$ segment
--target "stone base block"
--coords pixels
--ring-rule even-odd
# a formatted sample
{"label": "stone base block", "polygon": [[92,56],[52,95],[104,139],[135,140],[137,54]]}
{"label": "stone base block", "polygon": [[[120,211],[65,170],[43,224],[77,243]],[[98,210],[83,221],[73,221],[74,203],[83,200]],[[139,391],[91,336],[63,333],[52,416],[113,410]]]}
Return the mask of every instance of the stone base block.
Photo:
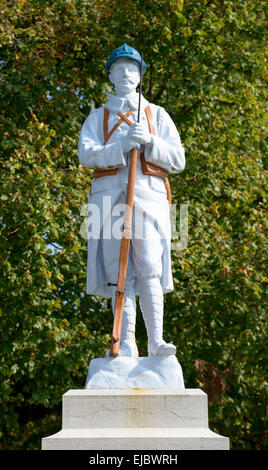
{"label": "stone base block", "polygon": [[42,442],[42,450],[49,450],[129,450],[229,450],[229,446],[228,439],[217,434],[205,428],[197,428],[193,429],[177,428],[172,429],[168,428],[148,428],[144,429],[136,428],[116,428],[111,430],[103,429],[91,430],[93,429],[65,429],[54,435],[43,439]]}
{"label": "stone base block", "polygon": [[42,449],[47,450],[197,450],[201,449],[212,450],[229,449],[229,439],[219,435],[209,430],[208,425],[207,394],[198,389],[87,389],[85,390],[71,390],[63,395],[63,415],[62,430],[54,435],[42,439]]}

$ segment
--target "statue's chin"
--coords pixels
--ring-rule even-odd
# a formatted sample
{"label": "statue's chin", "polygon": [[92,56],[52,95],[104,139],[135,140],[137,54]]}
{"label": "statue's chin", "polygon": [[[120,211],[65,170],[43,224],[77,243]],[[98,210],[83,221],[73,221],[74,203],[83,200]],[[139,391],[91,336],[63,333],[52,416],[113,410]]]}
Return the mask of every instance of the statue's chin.
{"label": "statue's chin", "polygon": [[136,86],[133,87],[133,85],[131,86],[125,85],[127,86],[121,86],[121,87],[116,89],[115,91],[118,96],[125,96],[135,92],[136,90]]}

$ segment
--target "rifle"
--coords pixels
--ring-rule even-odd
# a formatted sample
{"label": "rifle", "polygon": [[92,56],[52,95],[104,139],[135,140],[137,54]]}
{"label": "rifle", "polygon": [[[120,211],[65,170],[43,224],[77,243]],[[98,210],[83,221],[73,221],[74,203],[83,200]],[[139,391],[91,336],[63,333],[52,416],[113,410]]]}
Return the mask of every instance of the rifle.
{"label": "rifle", "polygon": [[[128,263],[130,242],[132,227],[132,220],[136,170],[138,155],[138,149],[132,149],[130,155],[130,161],[128,177],[128,181],[124,219],[121,241],[119,261],[118,277],[115,298],[115,306],[113,327],[110,351],[110,356],[115,357],[119,355],[120,344],[122,325],[124,300],[125,294],[125,283]],[[141,92],[142,92],[142,77],[143,57],[141,53],[140,76],[139,96],[138,113],[138,122],[140,122]]]}

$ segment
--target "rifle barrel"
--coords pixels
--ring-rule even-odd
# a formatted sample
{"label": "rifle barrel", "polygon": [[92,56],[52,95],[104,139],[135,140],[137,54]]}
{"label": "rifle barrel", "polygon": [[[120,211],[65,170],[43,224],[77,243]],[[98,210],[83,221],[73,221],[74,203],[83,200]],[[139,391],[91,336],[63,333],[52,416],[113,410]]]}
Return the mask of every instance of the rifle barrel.
{"label": "rifle barrel", "polygon": [[141,52],[141,56],[140,73],[140,81],[139,92],[139,96],[138,113],[138,122],[140,122],[140,116],[141,100],[142,86],[143,64],[143,55]]}

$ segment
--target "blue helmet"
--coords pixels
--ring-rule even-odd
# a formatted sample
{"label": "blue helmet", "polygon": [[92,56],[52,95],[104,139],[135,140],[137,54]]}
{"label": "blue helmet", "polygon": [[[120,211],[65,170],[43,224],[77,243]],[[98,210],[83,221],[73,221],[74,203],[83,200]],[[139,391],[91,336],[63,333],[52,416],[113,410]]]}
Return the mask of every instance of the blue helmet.
{"label": "blue helmet", "polygon": [[124,44],[113,51],[112,52],[107,62],[106,63],[105,68],[108,74],[112,64],[117,60],[125,58],[126,59],[135,61],[139,66],[140,68],[141,64],[141,60],[142,62],[142,72],[144,73],[146,66],[145,62],[143,61],[139,52],[135,49],[129,46],[125,43]]}

